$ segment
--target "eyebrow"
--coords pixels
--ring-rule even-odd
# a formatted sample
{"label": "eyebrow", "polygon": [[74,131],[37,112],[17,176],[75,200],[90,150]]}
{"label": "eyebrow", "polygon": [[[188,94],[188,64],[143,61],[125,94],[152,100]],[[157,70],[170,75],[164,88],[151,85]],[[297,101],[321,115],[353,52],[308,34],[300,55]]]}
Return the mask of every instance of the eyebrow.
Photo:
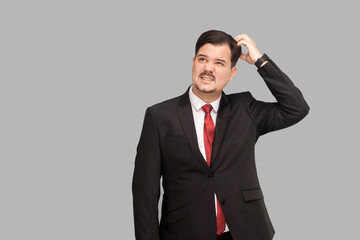
{"label": "eyebrow", "polygon": [[[217,58],[216,60],[221,62],[225,63],[227,62],[223,59]],[[199,54],[198,57],[209,57],[207,55],[203,54]]]}
{"label": "eyebrow", "polygon": [[216,60],[224,63],[226,63],[226,61],[222,59],[218,59]]}

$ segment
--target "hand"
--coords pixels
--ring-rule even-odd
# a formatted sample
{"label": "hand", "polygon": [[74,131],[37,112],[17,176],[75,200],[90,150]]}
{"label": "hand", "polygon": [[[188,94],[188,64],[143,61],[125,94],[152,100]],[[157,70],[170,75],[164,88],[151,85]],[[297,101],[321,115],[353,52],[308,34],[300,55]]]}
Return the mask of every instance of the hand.
{"label": "hand", "polygon": [[[255,64],[255,63],[262,55],[258,49],[256,44],[249,36],[245,34],[241,34],[234,38],[236,41],[238,46],[240,46],[242,45],[246,47],[248,51],[247,54],[241,53],[240,58],[241,59],[246,61],[251,64]],[[263,64],[264,65],[265,61]]]}

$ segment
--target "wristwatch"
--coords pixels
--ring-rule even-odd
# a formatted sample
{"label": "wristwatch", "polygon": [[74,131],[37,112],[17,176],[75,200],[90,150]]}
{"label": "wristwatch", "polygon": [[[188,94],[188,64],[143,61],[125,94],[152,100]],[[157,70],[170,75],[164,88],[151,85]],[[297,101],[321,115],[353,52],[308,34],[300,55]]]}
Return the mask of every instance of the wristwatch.
{"label": "wristwatch", "polygon": [[260,67],[262,64],[263,63],[266,61],[270,60],[270,58],[264,53],[262,57],[258,58],[256,62],[255,61],[255,65],[258,67],[256,68],[260,68]]}

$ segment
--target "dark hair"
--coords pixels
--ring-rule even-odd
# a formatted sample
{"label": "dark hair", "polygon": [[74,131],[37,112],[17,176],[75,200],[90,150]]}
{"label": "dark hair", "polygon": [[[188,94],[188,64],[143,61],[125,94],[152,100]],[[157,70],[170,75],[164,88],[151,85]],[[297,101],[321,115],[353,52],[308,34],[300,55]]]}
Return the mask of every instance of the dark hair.
{"label": "dark hair", "polygon": [[231,53],[231,67],[235,66],[241,54],[241,46],[237,46],[237,43],[234,38],[230,35],[222,31],[214,30],[210,30],[201,34],[196,43],[195,50],[195,57],[197,54],[199,49],[203,46],[208,43],[215,45],[229,44],[227,45],[229,46]]}

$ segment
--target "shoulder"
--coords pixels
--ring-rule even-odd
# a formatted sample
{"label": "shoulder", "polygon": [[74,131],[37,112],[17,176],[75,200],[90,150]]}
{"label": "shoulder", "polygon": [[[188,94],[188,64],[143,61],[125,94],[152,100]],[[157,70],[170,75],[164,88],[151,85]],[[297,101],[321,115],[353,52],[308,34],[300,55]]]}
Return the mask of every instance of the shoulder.
{"label": "shoulder", "polygon": [[180,104],[184,99],[186,96],[186,92],[185,94],[160,102],[148,107],[146,110],[146,115],[150,115],[155,119],[158,121],[169,119],[173,119],[177,114],[177,109]]}
{"label": "shoulder", "polygon": [[166,111],[170,109],[176,108],[176,107],[179,103],[182,97],[183,96],[179,96],[172,98],[155,104],[147,108],[151,111],[154,112],[159,112]]}
{"label": "shoulder", "polygon": [[226,96],[231,103],[232,105],[236,105],[240,103],[242,104],[246,103],[250,103],[254,98],[250,92],[248,91],[245,92],[235,93],[227,95]]}

